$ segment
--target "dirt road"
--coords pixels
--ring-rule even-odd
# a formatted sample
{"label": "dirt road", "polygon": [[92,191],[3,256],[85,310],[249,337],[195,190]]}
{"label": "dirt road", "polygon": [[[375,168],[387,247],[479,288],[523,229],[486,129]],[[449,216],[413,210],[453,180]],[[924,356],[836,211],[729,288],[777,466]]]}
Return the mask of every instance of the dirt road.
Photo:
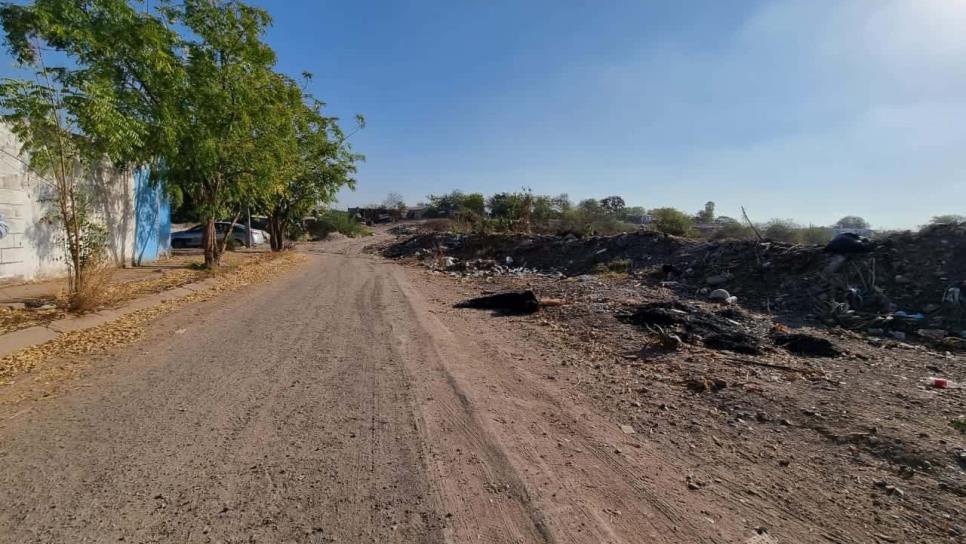
{"label": "dirt road", "polygon": [[450,309],[431,279],[360,251],[361,242],[345,241],[310,249],[308,263],[274,282],[219,301],[195,305],[160,322],[140,344],[90,363],[83,379],[47,398],[8,406],[0,414],[0,542],[576,542],[597,543],[746,542],[760,525],[778,526],[796,542],[862,542],[862,538],[813,528],[816,522],[758,496],[727,496],[727,481],[718,493],[695,493],[688,471],[693,460],[628,434],[579,395],[561,386],[544,370],[557,363],[509,322]]}

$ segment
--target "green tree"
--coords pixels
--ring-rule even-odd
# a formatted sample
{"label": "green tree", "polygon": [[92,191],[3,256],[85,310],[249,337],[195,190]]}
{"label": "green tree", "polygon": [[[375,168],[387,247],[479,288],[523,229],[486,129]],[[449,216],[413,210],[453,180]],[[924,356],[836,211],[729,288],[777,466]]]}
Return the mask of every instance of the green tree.
{"label": "green tree", "polygon": [[932,217],[929,224],[936,225],[940,225],[957,224],[966,222],[966,216],[962,215],[954,214],[946,214]]}
{"label": "green tree", "polygon": [[568,200],[546,195],[537,195],[533,197],[533,208],[532,219],[535,225],[543,227],[547,227],[551,221],[560,219],[566,207],[570,205]]}
{"label": "green tree", "polygon": [[[319,214],[321,209],[333,201],[338,190],[345,186],[355,188],[356,162],[363,160],[362,156],[352,152],[347,140],[336,119],[322,115],[323,104],[309,95],[293,93],[288,112],[296,143],[294,153],[290,156],[293,166],[277,177],[263,206],[268,217],[272,251],[279,251],[284,248],[286,231],[300,229],[302,219],[312,213]],[[364,119],[356,116],[360,128],[364,127]]]}
{"label": "green tree", "polygon": [[[174,34],[155,17],[142,17],[125,1],[80,2],[65,0],[37,0],[26,5],[5,3],[0,8],[5,44],[18,64],[35,73],[34,79],[5,79],[0,85],[0,108],[4,110],[3,118],[22,141],[31,166],[49,181],[56,212],[48,218],[60,225],[68,263],[68,295],[72,300],[85,283],[86,270],[97,261],[104,248],[104,228],[92,217],[90,195],[95,189],[97,172],[110,163],[122,171],[150,162],[167,140],[151,114],[155,105],[148,103],[149,91],[163,94],[171,77],[168,69],[173,58]],[[131,66],[143,67],[149,63],[155,68],[136,75]]]}
{"label": "green tree", "polygon": [[845,216],[835,223],[835,227],[849,229],[869,229],[871,224],[863,218],[858,216]]}
{"label": "green tree", "polygon": [[614,195],[603,198],[600,202],[600,207],[607,212],[616,216],[621,216],[626,206],[624,199],[622,197]]}
{"label": "green tree", "polygon": [[172,109],[161,121],[169,123],[175,142],[161,161],[163,180],[190,195],[205,226],[203,242],[206,267],[218,266],[228,238],[218,244],[214,221],[229,214],[237,218],[244,207],[254,200],[271,192],[279,177],[291,175],[294,171],[292,158],[296,146],[288,116],[278,114],[290,108],[295,92],[290,82],[273,72],[275,54],[261,39],[270,20],[268,12],[239,3],[216,0],[184,0],[180,5],[166,4],[161,9],[169,22],[187,29],[179,44],[180,59],[185,75],[184,84],[176,87]]}
{"label": "green tree", "polygon": [[692,234],[694,225],[693,220],[688,214],[674,208],[665,207],[651,210],[650,213],[654,218],[652,224],[654,229],[665,234],[680,236],[687,236]]}
{"label": "green tree", "polygon": [[[205,262],[208,267],[217,266],[228,238],[218,244],[214,227],[216,218],[239,215],[245,207],[260,206],[280,222],[331,199],[338,187],[353,183],[354,162],[362,158],[350,151],[335,119],[322,116],[321,105],[290,79],[275,72],[275,54],[262,38],[270,20],[268,13],[235,0],[207,0],[159,1],[152,10],[147,3],[125,0],[35,0],[26,5],[2,4],[0,11],[7,45],[18,62],[44,72],[43,85],[8,80],[3,87],[5,110],[20,122],[20,132],[32,148],[54,150],[65,157],[59,170],[69,173],[75,170],[63,164],[109,160],[122,169],[150,165],[156,182],[163,183],[177,205],[185,202],[205,224]],[[82,213],[69,204],[65,224],[82,223]],[[41,52],[53,49],[61,63],[57,66],[46,66]],[[65,190],[68,202],[79,199]],[[51,115],[51,98],[58,113]]]}
{"label": "green tree", "polygon": [[481,193],[467,193],[457,190],[447,194],[428,196],[429,208],[426,215],[430,217],[443,217],[460,218],[474,221],[478,220],[484,216],[486,207],[484,197]]}
{"label": "green tree", "polygon": [[489,215],[494,218],[513,221],[519,219],[525,202],[525,196],[521,193],[515,193],[504,192],[491,195],[486,202],[486,206],[489,210]]}

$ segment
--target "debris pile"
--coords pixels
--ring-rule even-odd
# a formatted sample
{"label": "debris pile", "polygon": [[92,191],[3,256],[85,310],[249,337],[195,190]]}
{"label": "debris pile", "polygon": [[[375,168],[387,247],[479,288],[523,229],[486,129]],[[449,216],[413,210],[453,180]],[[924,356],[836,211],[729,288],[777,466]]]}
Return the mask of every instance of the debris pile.
{"label": "debris pile", "polygon": [[899,339],[913,338],[927,342],[937,342],[951,348],[966,345],[966,224],[934,226],[919,233],[898,233],[875,241],[843,234],[824,246],[751,240],[697,241],[643,231],[604,237],[589,237],[509,234],[505,235],[421,234],[405,237],[384,249],[383,254],[391,258],[414,257],[430,262],[433,268],[457,276],[520,276],[525,275],[580,276],[611,268],[609,263],[622,263],[639,285],[667,287],[684,299],[708,299],[790,317]]}
{"label": "debris pile", "polygon": [[657,302],[640,305],[630,313],[625,313],[618,316],[621,320],[650,330],[671,329],[686,343],[703,345],[709,348],[753,355],[762,354],[762,345],[750,326],[729,317],[707,311],[696,304],[677,301]]}
{"label": "debris pile", "polygon": [[523,266],[514,266],[513,258],[507,257],[503,265],[492,259],[482,259],[460,260],[454,257],[446,257],[440,261],[431,263],[430,268],[437,271],[443,271],[452,276],[467,277],[519,276],[536,275],[547,277],[564,277],[560,272],[544,273],[537,269]]}
{"label": "debris pile", "polygon": [[638,268],[651,265],[659,266],[683,247],[695,243],[685,239],[670,237],[648,231],[642,231],[611,236],[579,238],[574,236],[508,234],[474,235],[445,233],[421,234],[404,238],[384,249],[383,255],[390,258],[441,256],[449,256],[464,260],[489,259],[502,263],[509,256],[517,265],[549,272],[559,271],[567,275],[578,275],[592,273],[597,265],[609,263],[618,260],[628,260]]}

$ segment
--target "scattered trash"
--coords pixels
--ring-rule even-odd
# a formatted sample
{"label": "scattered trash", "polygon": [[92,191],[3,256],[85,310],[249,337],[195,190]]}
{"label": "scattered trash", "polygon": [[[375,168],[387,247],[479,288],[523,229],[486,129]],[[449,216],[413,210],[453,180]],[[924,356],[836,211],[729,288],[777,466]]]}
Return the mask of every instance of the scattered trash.
{"label": "scattered trash", "polygon": [[934,388],[939,389],[956,388],[956,385],[945,378],[939,377],[929,377],[924,379],[924,382],[928,385]]}
{"label": "scattered trash", "polygon": [[619,427],[622,432],[629,435],[632,434],[636,434],[636,430],[630,425],[623,424],[619,426]]}
{"label": "scattered trash", "polygon": [[[801,316],[806,321],[853,330],[868,331],[905,341],[937,338],[917,334],[918,329],[948,331],[942,342],[966,329],[964,270],[966,266],[966,225],[946,225],[911,233],[899,233],[872,240],[851,234],[841,234],[824,246],[753,240],[698,241],[664,236],[646,230],[611,236],[577,236],[565,231],[562,235],[424,233],[402,238],[382,251],[388,257],[416,256],[452,277],[571,277],[597,286],[603,279],[591,275],[605,254],[608,262],[627,262],[630,275],[645,287],[660,286],[682,297],[698,296],[721,303],[735,304],[739,297],[743,307],[776,315]],[[671,330],[687,343],[702,343],[681,331]],[[966,348],[966,343],[947,346],[954,351]]]}
{"label": "scattered trash", "polygon": [[638,306],[631,314],[618,314],[619,319],[648,329],[676,333],[682,341],[692,344],[702,344],[706,347],[746,354],[761,354],[760,341],[739,322],[726,316],[709,312],[694,304],[677,302],[658,302]]}
{"label": "scattered trash", "polygon": [[535,312],[539,309],[540,302],[532,290],[519,290],[517,291],[509,291],[478,297],[464,301],[455,305],[456,308],[465,308],[494,310],[502,313],[515,314],[527,314]]}

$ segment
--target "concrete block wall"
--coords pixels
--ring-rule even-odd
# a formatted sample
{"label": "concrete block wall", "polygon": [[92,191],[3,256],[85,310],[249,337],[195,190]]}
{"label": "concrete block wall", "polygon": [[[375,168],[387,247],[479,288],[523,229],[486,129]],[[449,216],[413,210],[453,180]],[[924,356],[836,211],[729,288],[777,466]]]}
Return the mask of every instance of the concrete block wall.
{"label": "concrete block wall", "polygon": [[[8,235],[0,241],[0,282],[6,283],[62,276],[67,272],[65,253],[59,230],[49,219],[53,213],[52,189],[49,182],[30,170],[21,159],[19,140],[6,125],[0,124],[0,211],[5,217],[9,227]],[[133,200],[135,187],[133,175],[106,171],[98,175],[95,196],[95,213],[109,229],[109,254],[119,266],[130,261],[134,252],[135,228]]]}

